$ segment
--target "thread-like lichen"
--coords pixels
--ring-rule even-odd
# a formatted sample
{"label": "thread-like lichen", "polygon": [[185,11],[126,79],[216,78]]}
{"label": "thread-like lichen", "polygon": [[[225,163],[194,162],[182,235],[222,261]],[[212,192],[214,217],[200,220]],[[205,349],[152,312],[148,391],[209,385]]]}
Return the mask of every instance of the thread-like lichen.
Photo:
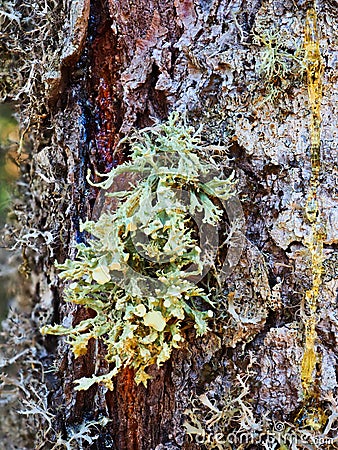
{"label": "thread-like lichen", "polygon": [[258,27],[257,31],[254,35],[254,43],[262,47],[256,62],[255,70],[260,79],[260,86],[258,86],[258,92],[263,91],[263,98],[262,103],[269,102],[273,102],[286,95],[287,91],[298,82],[303,71],[303,65],[301,51],[293,41],[293,48],[287,48],[286,43],[284,38],[279,30],[262,30]]}
{"label": "thread-like lichen", "polygon": [[160,365],[168,359],[173,349],[179,347],[184,338],[182,326],[192,321],[199,336],[207,331],[207,319],[212,316],[209,294],[196,284],[210,263],[210,244],[204,241],[203,235],[208,236],[208,227],[217,227],[223,215],[222,202],[235,194],[233,176],[223,179],[215,175],[220,170],[211,163],[204,161],[197,156],[198,140],[192,129],[178,123],[177,116],[173,114],[167,122],[142,131],[130,139],[131,149],[130,161],[111,171],[99,186],[108,190],[124,179],[125,190],[106,195],[119,200],[118,205],[102,213],[97,221],[87,221],[82,224],[82,230],[91,233],[88,242],[77,245],[77,258],[59,265],[60,277],[71,282],[65,290],[65,299],[95,311],[95,317],[83,320],[76,326],[69,328],[59,325],[43,327],[42,332],[46,334],[66,335],[76,358],[87,353],[88,342],[93,338],[103,341],[106,347],[106,360],[112,364],[112,369],[108,374],[77,380],[77,390],[88,389],[94,382],[103,383],[109,390],[113,388],[112,378],[125,366],[130,366],[136,370],[135,382],[145,384],[150,377],[145,370],[152,364]]}

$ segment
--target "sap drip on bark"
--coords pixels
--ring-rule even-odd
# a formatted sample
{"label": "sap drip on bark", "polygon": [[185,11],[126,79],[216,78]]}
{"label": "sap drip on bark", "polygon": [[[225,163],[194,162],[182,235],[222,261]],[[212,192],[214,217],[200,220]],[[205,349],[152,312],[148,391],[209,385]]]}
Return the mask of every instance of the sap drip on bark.
{"label": "sap drip on bark", "polygon": [[[276,348],[276,358],[272,357],[277,370],[281,372],[277,379],[283,379],[280,353],[285,349],[286,366],[299,362],[299,376],[292,380],[287,377],[287,383],[293,383],[295,389],[303,389],[302,403],[294,419],[294,423],[278,423],[268,415],[261,421],[256,420],[251,403],[247,381],[255,379],[255,370],[250,371],[250,367],[259,364],[251,354],[246,379],[239,376],[230,389],[220,389],[221,376],[212,383],[208,392],[193,400],[192,406],[186,410],[187,419],[185,426],[193,441],[203,443],[207,449],[220,448],[228,442],[254,444],[260,442],[266,445],[271,441],[271,448],[278,444],[284,449],[308,442],[314,443],[312,448],[321,448],[320,444],[332,442],[327,437],[336,416],[335,408],[336,400],[331,396],[328,400],[331,404],[329,408],[325,408],[320,391],[321,387],[330,384],[325,372],[329,372],[329,367],[322,368],[320,355],[315,351],[319,341],[316,330],[321,314],[319,302],[324,268],[335,271],[328,260],[325,263],[324,243],[327,239],[326,228],[329,224],[320,210],[318,194],[321,159],[321,120],[322,82],[324,67],[320,49],[316,10],[311,6],[306,12],[306,20],[304,29],[305,37],[303,46],[297,54],[284,52],[283,41],[280,36],[268,32],[260,37],[256,34],[255,39],[265,46],[256,65],[259,74],[266,83],[265,97],[259,104],[275,102],[282,97],[283,86],[291,87],[300,73],[306,73],[310,110],[310,121],[309,126],[311,162],[311,177],[305,208],[301,209],[299,222],[310,222],[311,231],[303,241],[310,253],[310,288],[305,292],[304,330],[304,351],[302,349],[297,328],[285,327],[272,329],[264,342],[267,352],[272,352],[272,339]],[[287,237],[288,223],[298,213],[297,209],[282,219],[283,212],[279,217],[280,230],[274,225],[276,232],[275,237],[277,242]],[[267,355],[263,354],[264,376],[268,399],[273,387],[270,373],[267,369],[270,359]],[[242,139],[250,138],[251,124],[247,126],[247,134],[240,129],[243,123],[237,125],[238,133]],[[297,232],[297,227],[291,225],[290,234],[295,233],[295,242],[303,232]],[[252,148],[254,153],[256,143],[248,140],[246,148]],[[266,155],[274,154],[271,148],[266,148]],[[229,427],[234,431],[229,442]],[[265,395],[262,388],[260,392],[262,399]],[[337,387],[336,380],[332,386]]]}
{"label": "sap drip on bark", "polygon": [[318,388],[315,384],[314,372],[319,362],[320,357],[316,352],[316,344],[317,338],[316,326],[318,321],[317,310],[320,297],[320,289],[322,282],[324,254],[323,245],[326,238],[326,226],[318,205],[318,188],[320,183],[319,179],[321,164],[321,114],[322,90],[322,81],[324,66],[320,52],[319,37],[317,27],[317,14],[314,7],[307,10],[305,29],[305,38],[304,45],[308,92],[311,110],[310,119],[310,128],[311,177],[305,212],[306,217],[311,224],[311,234],[307,245],[311,254],[312,287],[305,294],[306,305],[305,334],[305,348],[301,368],[301,375],[304,398],[304,405],[297,416],[297,421],[301,424],[319,430],[325,425],[327,418],[318,401]]}

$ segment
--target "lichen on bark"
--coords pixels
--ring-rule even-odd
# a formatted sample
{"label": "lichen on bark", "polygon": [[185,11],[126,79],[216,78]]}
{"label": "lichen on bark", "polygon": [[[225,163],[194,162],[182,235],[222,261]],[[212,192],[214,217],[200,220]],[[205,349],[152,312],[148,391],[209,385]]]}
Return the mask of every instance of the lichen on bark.
{"label": "lichen on bark", "polygon": [[[99,429],[99,440],[92,446],[125,449],[195,449],[201,446],[186,435],[184,413],[193,404],[202,407],[201,424],[210,412],[206,397],[200,405],[193,398],[204,394],[220,411],[228,395],[233,398],[249,389],[249,396],[241,400],[254,419],[249,423],[259,425],[260,416],[266,417],[265,430],[278,421],[287,424],[282,438],[293,437],[294,426],[302,430],[307,448],[325,448],[325,444],[316,444],[315,437],[331,440],[337,416],[337,316],[336,312],[338,215],[336,148],[337,142],[337,4],[332,1],[318,1],[317,8],[321,53],[325,63],[322,104],[322,178],[317,191],[327,236],[323,242],[323,278],[316,330],[318,337],[317,352],[322,355],[322,371],[318,381],[318,400],[328,417],[324,430],[316,434],[292,422],[302,405],[301,376],[304,330],[302,319],[304,294],[312,287],[311,260],[306,242],[311,233],[311,225],[304,217],[311,166],[308,122],[310,110],[304,69],[297,77],[297,49],[302,47],[308,2],[285,0],[210,2],[198,1],[162,2],[102,1],[92,0],[88,15],[88,2],[25,2],[14,2],[1,18],[5,25],[1,43],[7,63],[11,48],[21,48],[12,66],[6,63],[5,94],[21,103],[23,131],[30,123],[31,154],[24,167],[25,212],[19,211],[21,230],[15,229],[26,246],[26,267],[30,276],[26,298],[30,297],[28,329],[35,336],[26,344],[34,354],[34,367],[44,367],[39,384],[25,376],[53,415],[53,427],[49,430],[47,417],[32,415],[27,422],[40,431],[24,442],[22,419],[12,415],[4,435],[10,450],[16,434],[21,448],[52,447],[47,441],[65,440],[82,426],[108,415],[112,422]],[[61,286],[51,262],[74,257],[75,244],[85,239],[79,227],[80,221],[90,217],[99,191],[86,183],[87,170],[106,173],[129,156],[116,147],[124,133],[153,124],[152,116],[163,122],[171,110],[185,112],[188,123],[203,126],[202,140],[209,145],[208,157],[221,164],[226,158],[235,171],[247,225],[247,247],[222,292],[218,318],[224,322],[197,340],[193,331],[187,329],[186,342],[161,369],[150,368],[152,378],[147,387],[135,386],[132,373],[127,369],[116,377],[113,393],[93,386],[86,392],[74,392],[74,379],[109,371],[102,346],[89,343],[87,354],[74,359],[69,347],[50,338],[43,340],[38,332],[40,326],[54,321],[77,325],[81,320],[90,318],[84,308],[61,301]],[[280,90],[274,100],[264,101],[268,89],[258,65],[266,53],[261,37],[268,28],[278,34],[283,58],[290,55],[293,62],[283,74],[285,82],[273,74],[271,80]],[[16,387],[33,403],[33,396],[25,385]],[[226,430],[230,434],[238,425],[235,419]],[[71,57],[62,59],[63,49],[70,49]],[[12,75],[18,76],[17,89],[10,82]],[[44,374],[53,359],[55,371]],[[37,14],[43,25],[33,26]],[[24,373],[29,374],[29,364],[26,360]],[[258,434],[254,446],[261,449]],[[6,361],[15,355],[6,353]],[[13,411],[10,401],[5,408]],[[78,42],[71,30],[78,32]]]}

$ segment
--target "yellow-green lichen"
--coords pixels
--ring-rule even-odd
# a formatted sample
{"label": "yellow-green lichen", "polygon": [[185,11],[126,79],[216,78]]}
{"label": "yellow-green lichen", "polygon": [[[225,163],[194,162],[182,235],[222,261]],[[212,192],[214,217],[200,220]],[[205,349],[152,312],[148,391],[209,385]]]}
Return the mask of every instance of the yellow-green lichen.
{"label": "yellow-green lichen", "polygon": [[61,269],[60,277],[71,282],[65,290],[65,300],[82,305],[96,312],[95,317],[84,320],[74,327],[68,328],[60,325],[48,326],[42,329],[43,334],[66,335],[76,357],[86,353],[88,342],[93,338],[104,342],[106,350],[106,359],[113,367],[108,374],[77,380],[77,390],[87,389],[97,381],[112,390],[112,379],[125,365],[136,369],[135,381],[146,383],[150,377],[146,370],[152,364],[160,365],[169,359],[173,348],[178,348],[185,337],[181,327],[192,321],[199,336],[207,331],[207,321],[212,315],[209,296],[205,290],[197,285],[209,263],[212,250],[209,242],[203,243],[203,233],[209,237],[210,227],[217,227],[223,215],[222,202],[235,195],[233,177],[222,179],[216,166],[199,158],[197,154],[198,140],[193,130],[179,123],[176,115],[172,115],[167,123],[161,124],[142,131],[130,139],[131,149],[131,160],[112,170],[100,185],[103,189],[110,190],[124,179],[124,190],[106,194],[119,202],[109,210],[103,211],[97,221],[86,221],[80,228],[92,235],[86,243],[77,244],[77,257],[57,266]]}
{"label": "yellow-green lichen", "polygon": [[[287,48],[285,39],[279,30],[264,30],[258,29],[254,36],[254,43],[261,47],[256,63],[255,69],[259,78],[263,83],[263,98],[262,102],[274,101],[286,95],[287,91],[301,79],[303,68],[303,62],[301,52],[294,41],[293,48]],[[261,86],[258,90],[261,91]]]}

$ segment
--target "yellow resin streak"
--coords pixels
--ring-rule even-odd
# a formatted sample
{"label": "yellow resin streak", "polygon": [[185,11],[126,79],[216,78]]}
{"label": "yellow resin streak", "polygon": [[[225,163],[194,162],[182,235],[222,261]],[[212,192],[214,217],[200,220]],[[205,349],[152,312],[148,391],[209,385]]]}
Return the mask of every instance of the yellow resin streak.
{"label": "yellow resin streak", "polygon": [[301,376],[304,395],[305,399],[312,396],[314,379],[313,376],[316,365],[317,359],[315,348],[317,336],[316,331],[316,325],[317,319],[316,315],[319,292],[322,281],[323,259],[323,243],[325,239],[325,225],[322,223],[318,205],[317,193],[321,163],[320,152],[321,130],[321,115],[320,111],[322,98],[322,80],[324,67],[320,52],[318,32],[317,29],[317,17],[315,8],[309,8],[306,16],[304,48],[309,101],[311,109],[310,130],[311,168],[312,168],[309,191],[307,200],[305,213],[308,220],[311,224],[311,233],[307,245],[310,251],[311,256],[312,278],[312,285],[311,289],[307,291],[305,296],[308,315],[305,324],[306,337],[305,348],[301,369]]}

